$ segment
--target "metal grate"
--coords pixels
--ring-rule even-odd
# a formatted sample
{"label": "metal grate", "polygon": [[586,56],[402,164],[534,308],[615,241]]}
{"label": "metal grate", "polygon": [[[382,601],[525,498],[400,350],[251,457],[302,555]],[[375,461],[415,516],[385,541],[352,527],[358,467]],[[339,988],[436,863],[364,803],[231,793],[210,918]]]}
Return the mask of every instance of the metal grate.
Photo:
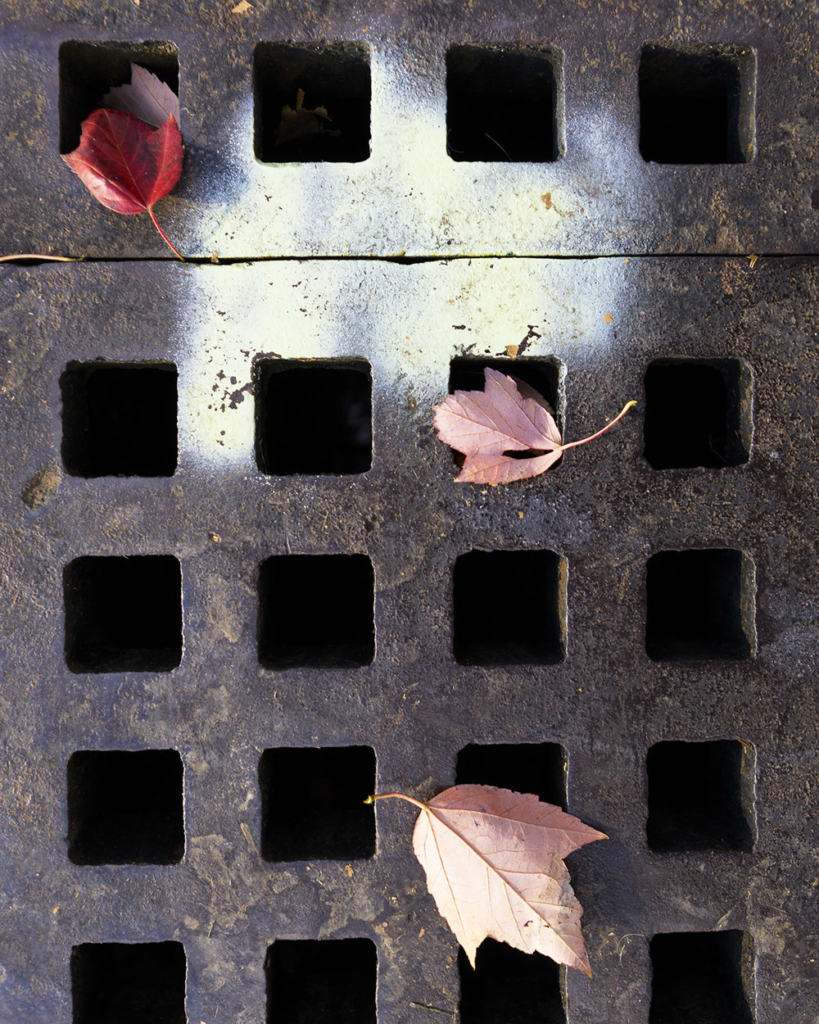
{"label": "metal grate", "polygon": [[[68,251],[100,257],[92,263],[4,267],[0,272],[0,422],[5,440],[0,508],[0,1022],[317,1024],[329,1018],[413,1024],[459,1016],[464,1024],[669,1024],[685,1012],[699,1024],[806,1024],[819,1014],[816,938],[817,814],[816,395],[815,44],[806,9],[655,6],[637,21],[626,7],[524,6],[514,15],[489,4],[360,10],[350,5],[215,5],[103,3],[92,10],[41,0],[0,12],[4,251]],[[458,781],[532,790],[610,835],[571,858],[593,978],[486,943],[472,972],[434,908],[409,847],[413,817],[403,806],[360,802],[374,787],[428,796]],[[93,207],[58,159],[86,110],[134,54],[179,86],[189,156],[166,222],[193,262],[167,261],[146,224]],[[431,406],[490,366],[512,370],[547,395],[569,440],[591,434],[633,397],[639,408],[598,443],[571,451],[545,476],[500,490],[455,485],[452,455],[431,434]],[[338,111],[355,154],[277,160],[268,149],[293,50]],[[725,94],[718,160],[655,149],[671,96],[703,136],[699,100]],[[493,102],[521,101],[508,130],[532,149],[500,157],[459,103],[479,83]]]}

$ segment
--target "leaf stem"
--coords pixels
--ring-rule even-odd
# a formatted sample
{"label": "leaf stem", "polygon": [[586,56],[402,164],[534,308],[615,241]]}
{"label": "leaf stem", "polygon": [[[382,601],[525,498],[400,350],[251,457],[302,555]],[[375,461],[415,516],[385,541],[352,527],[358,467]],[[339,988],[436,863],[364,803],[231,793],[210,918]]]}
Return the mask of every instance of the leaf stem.
{"label": "leaf stem", "polygon": [[158,232],[180,261],[185,262],[184,258],[172,244],[159,224],[156,218],[152,207],[148,207],[147,210]]}
{"label": "leaf stem", "polygon": [[633,407],[637,405],[637,401],[633,400],[628,402],[615,419],[610,422],[603,428],[594,434],[581,440],[575,441],[564,445],[556,446],[556,450],[566,450],[570,448],[585,444],[599,437],[612,427]]}
{"label": "leaf stem", "polygon": [[424,803],[404,794],[396,792],[387,792],[389,793],[375,794],[367,797],[364,801],[365,804],[372,804],[377,800],[394,798],[401,799],[410,803],[421,809],[427,809]]}
{"label": "leaf stem", "polygon": [[27,260],[32,259],[48,261],[71,262],[76,262],[81,261],[80,258],[76,258],[38,254],[15,254],[0,257],[0,262],[4,262],[20,260]]}

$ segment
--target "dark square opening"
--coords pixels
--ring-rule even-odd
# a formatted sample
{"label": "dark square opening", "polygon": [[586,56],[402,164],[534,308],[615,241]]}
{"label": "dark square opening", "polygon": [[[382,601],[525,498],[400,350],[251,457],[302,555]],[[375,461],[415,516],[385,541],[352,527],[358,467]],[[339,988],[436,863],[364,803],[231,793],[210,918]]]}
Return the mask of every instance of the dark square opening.
{"label": "dark square opening", "polygon": [[667,741],[652,745],[647,756],[648,796],[647,834],[649,847],[655,850],[672,852],[709,849],[751,851],[755,837],[755,752],[753,746],[739,741],[721,740],[704,742]]}
{"label": "dark square opening", "polygon": [[652,556],[647,562],[647,582],[646,651],[653,660],[743,659],[752,656],[755,638],[754,619],[755,586],[753,562],[744,552],[728,549],[698,549],[681,551],[665,551]]}
{"label": "dark square opening", "polygon": [[266,1024],[376,1024],[376,997],[377,955],[374,943],[365,937],[329,940],[279,940],[269,947],[265,963],[267,990]]}
{"label": "dark square opening", "polygon": [[256,463],[262,472],[273,475],[316,474],[338,475],[363,473],[370,469],[372,456],[371,372],[369,363],[360,359],[295,361],[257,360],[254,370],[254,387],[256,399]]}
{"label": "dark square opening", "polygon": [[644,160],[668,164],[707,164],[744,163],[752,160],[754,149],[755,56],[751,47],[699,46],[676,48],[645,46],[642,52],[639,70],[640,128],[640,150]]}
{"label": "dark square opening", "polygon": [[461,989],[460,1004],[460,1019],[463,1024],[565,1024],[566,1019],[559,966],[551,959],[536,953],[528,954],[491,939],[485,939],[477,951],[474,971],[463,949],[458,950],[458,963]]}
{"label": "dark square opening", "polygon": [[183,768],[181,756],[175,750],[149,750],[145,751],[78,751],[70,756],[67,767],[68,849],[70,861],[80,865],[116,864],[171,864],[181,862],[184,852]]}
{"label": "dark square opening", "polygon": [[73,1024],[185,1024],[186,960],[183,944],[167,941],[155,943],[85,943],[73,947],[71,957]]}
{"label": "dark square opening", "polygon": [[258,640],[259,662],[266,667],[280,670],[297,667],[307,667],[327,669],[357,667],[370,664],[375,654],[374,609],[374,576],[371,562],[366,555],[288,555],[270,557],[260,566]]}
{"label": "dark square opening", "polygon": [[373,806],[363,803],[375,790],[376,753],[368,746],[316,748],[278,748],[263,751],[259,766],[262,816],[261,852],[267,861],[342,860],[371,858],[375,852],[375,820]]}
{"label": "dark square opening", "polygon": [[752,429],[751,374],[748,364],[736,359],[659,359],[650,363],[645,375],[646,402],[644,427],[645,457],[653,469],[706,467],[717,468],[740,465],[748,462]]}
{"label": "dark square opening", "polygon": [[90,478],[110,475],[155,477],[174,475],[177,463],[177,368],[172,364],[114,364],[102,362],[70,363],[60,379],[63,408],[62,458],[67,472],[72,475]]}
{"label": "dark square opening", "polygon": [[[538,358],[494,359],[468,356],[452,359],[450,365],[449,393],[453,394],[457,391],[483,391],[485,386],[485,367],[518,379],[532,388],[545,399],[551,408],[559,429],[563,430],[563,364],[557,358]],[[465,455],[453,450],[452,455],[454,464],[460,468],[464,465]],[[509,452],[515,457],[530,457],[526,452]],[[552,467],[551,472],[557,469],[562,461],[562,457]]]}
{"label": "dark square opening", "polygon": [[457,661],[465,665],[539,664],[557,663],[565,659],[566,584],[567,570],[565,559],[550,551],[474,551],[458,556],[453,570],[454,654]]}
{"label": "dark square opening", "polygon": [[[255,154],[262,162],[358,162],[367,160],[370,154],[370,117],[371,97],[370,50],[366,44],[350,42],[286,43],[260,42],[254,50],[254,92]],[[318,108],[322,108],[323,114],[311,114]]]}
{"label": "dark square opening", "polygon": [[452,159],[460,161],[503,162],[550,162],[558,160],[564,153],[563,138],[562,54],[557,48],[501,45],[460,45],[449,48],[446,57],[447,122],[447,150]]}
{"label": "dark square opening", "polygon": [[74,672],[168,672],[180,664],[182,652],[181,566],[172,555],[126,557],[81,557],[68,564],[64,571],[65,630],[65,654],[68,667]]}
{"label": "dark square opening", "polygon": [[146,68],[167,84],[178,94],[179,86],[178,48],[173,44],[165,41],[127,42],[66,41],[59,48],[59,83],[60,154],[67,154],[79,146],[82,121],[101,106],[104,96],[111,88],[131,82],[131,62]]}
{"label": "dark square opening", "polygon": [[554,743],[526,744],[469,744],[458,753],[456,768],[456,784],[469,784],[490,785],[526,794],[533,794],[543,801],[566,809],[566,756],[562,746]]}
{"label": "dark square opening", "polygon": [[753,1024],[755,999],[754,988],[754,944],[750,934],[735,930],[716,932],[660,933],[651,938],[652,990],[648,1024]]}

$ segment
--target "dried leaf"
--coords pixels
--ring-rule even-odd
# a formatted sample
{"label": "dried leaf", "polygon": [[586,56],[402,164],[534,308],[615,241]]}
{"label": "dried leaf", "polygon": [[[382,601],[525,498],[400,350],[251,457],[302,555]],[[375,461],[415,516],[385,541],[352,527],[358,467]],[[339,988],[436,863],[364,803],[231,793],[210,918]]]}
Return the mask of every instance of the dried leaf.
{"label": "dried leaf", "polygon": [[[518,380],[489,368],[485,368],[485,391],[457,391],[434,409],[434,424],[440,440],[467,456],[457,481],[495,485],[534,476],[544,472],[561,457],[561,437],[550,406],[541,396]],[[531,459],[514,459],[504,453],[528,450],[550,453]]]}
{"label": "dried leaf", "polygon": [[486,936],[501,941],[527,953],[540,952],[558,962],[591,974],[580,926],[582,908],[573,891],[564,858],[585,844],[608,837],[555,806],[538,801],[538,797],[482,785],[459,785],[446,790],[425,804],[399,794],[384,794],[374,799],[392,796],[408,800],[421,809],[413,835],[413,850],[426,872],[428,887],[440,912],[450,926],[474,967],[477,948]]}
{"label": "dried leaf", "polygon": [[[599,432],[582,440],[564,444],[548,402],[532,388],[516,378],[486,367],[484,391],[457,391],[434,409],[433,424],[440,440],[467,456],[457,481],[494,486],[536,476],[546,471],[560,458],[563,451],[595,439],[616,423],[636,402],[629,402],[617,417]],[[532,457],[513,457],[510,452],[530,452]]]}
{"label": "dried leaf", "polygon": [[172,190],[181,175],[183,156],[182,136],[172,115],[161,127],[155,130],[132,114],[124,111],[101,109],[93,112],[82,124],[80,144],[77,149],[62,157],[101,204],[118,213],[132,215],[147,211],[160,234],[178,257],[182,258],[159,226],[153,211],[154,204]]}
{"label": "dried leaf", "polygon": [[252,9],[252,5],[246,0],[241,0],[234,8],[233,6],[231,13],[238,14],[243,14]]}
{"label": "dried leaf", "polygon": [[306,93],[300,88],[297,93],[296,105],[295,110],[286,104],[282,110],[282,114],[275,145],[280,145],[302,138],[320,134],[335,137],[342,135],[340,131],[326,129],[323,123],[332,121],[323,105],[309,110],[302,105]]}
{"label": "dried leaf", "polygon": [[129,112],[144,122],[156,128],[161,127],[171,115],[179,126],[180,122],[180,106],[178,96],[170,87],[147,69],[131,62],[131,83],[113,88],[103,97],[103,107]]}

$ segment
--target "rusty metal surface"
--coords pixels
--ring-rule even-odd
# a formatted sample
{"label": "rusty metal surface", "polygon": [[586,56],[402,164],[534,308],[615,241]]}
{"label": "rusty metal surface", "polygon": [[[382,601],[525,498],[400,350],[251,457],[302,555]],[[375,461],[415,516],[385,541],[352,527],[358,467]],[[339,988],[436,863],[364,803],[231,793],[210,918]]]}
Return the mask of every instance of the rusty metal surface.
{"label": "rusty metal surface", "polygon": [[[565,750],[567,807],[611,837],[571,857],[594,977],[566,976],[566,1014],[571,1024],[632,1024],[649,1021],[652,936],[721,931],[748,952],[757,1024],[815,1021],[819,1009],[816,939],[817,812],[816,415],[819,363],[816,346],[817,260],[734,258],[438,261],[406,267],[377,261],[291,261],[231,267],[186,267],[152,263],[4,268],[0,282],[0,422],[5,448],[0,511],[0,632],[0,1021],[70,1021],[72,948],[92,944],[181,942],[187,958],[187,1020],[247,1024],[265,1019],[265,957],[274,940],[365,938],[378,948],[378,1024],[433,1020],[459,1009],[457,946],[434,909],[410,850],[412,816],[401,806],[378,806],[374,857],[285,861],[265,858],[259,764],[264,751],[293,747],[372,748],[377,786],[426,797],[455,781],[458,752],[471,744],[557,744]],[[639,408],[596,444],[568,452],[555,470],[524,485],[492,490],[454,484],[451,454],[432,436],[430,407],[447,393],[451,359],[501,357],[525,340],[519,359],[559,359],[558,405],[569,440],[589,434],[633,397]],[[372,467],[350,476],[269,476],[255,465],[253,379],[257,358],[367,360],[372,372]],[[78,557],[170,555],[181,565],[183,651],[172,671],[71,672],[64,655],[64,568]],[[60,378],[68,363],[100,360],[175,364],[178,370],[178,465],[172,477],[80,477],[63,470]],[[179,864],[74,864],[68,855],[67,764],[77,750],[177,750],[183,761],[185,852]],[[266,668],[258,662],[258,566],[268,558],[295,555],[367,555],[374,570],[375,659],[356,668]],[[453,655],[452,573],[456,558],[472,550],[553,551],[566,561],[566,659],[546,664],[461,665]],[[653,469],[644,456],[645,373],[652,360],[735,360],[750,370],[750,386],[737,395],[749,460],[720,468]],[[737,607],[753,649],[748,657],[652,660],[646,652],[647,564],[657,553],[702,548],[742,551],[749,575]],[[752,818],[736,849],[661,849],[648,846],[648,750],[660,741],[741,741],[744,747],[741,806]],[[486,596],[505,615],[517,604],[500,579]],[[133,29],[141,16],[132,12],[115,30]],[[365,755],[354,785],[370,782]]]}
{"label": "rusty metal surface", "polygon": [[[60,160],[61,119],[79,89],[85,114],[110,84],[99,70],[136,49],[149,64],[176,60],[187,156],[181,183],[157,211],[168,232],[190,256],[237,258],[269,256],[583,255],[621,253],[811,253],[815,250],[819,197],[817,174],[817,63],[814,4],[789,0],[741,4],[573,2],[459,3],[256,2],[239,14],[228,0],[210,4],[119,0],[99,4],[4,0],[0,14],[2,34],[0,133],[2,250],[111,257],[168,257],[146,217],[122,218],[98,206]],[[326,42],[356,44],[369,51],[371,90],[370,157],[359,162],[266,163],[254,156],[254,46],[289,42],[316,47]],[[448,155],[446,52],[462,46],[545,49],[554,56],[561,95],[553,100],[559,121],[555,162],[517,162],[543,128],[537,115],[520,127],[521,149],[498,143],[511,162],[496,162],[491,151],[480,161],[453,159]],[[749,162],[691,166],[646,162],[641,155],[639,86],[643,47],[689,53],[703,48],[736,55],[745,70],[738,142]],[[63,61],[62,84],[60,47],[98,43],[103,56]],[[519,108],[511,97],[509,119],[516,119]],[[480,71],[472,88],[484,85]]]}

